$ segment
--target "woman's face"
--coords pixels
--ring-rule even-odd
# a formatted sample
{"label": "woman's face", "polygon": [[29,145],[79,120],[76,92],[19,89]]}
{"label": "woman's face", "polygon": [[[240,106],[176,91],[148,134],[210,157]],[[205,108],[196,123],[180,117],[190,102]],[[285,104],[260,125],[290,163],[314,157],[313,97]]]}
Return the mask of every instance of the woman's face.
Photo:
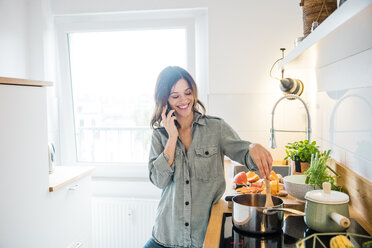
{"label": "woman's face", "polygon": [[175,110],[176,116],[182,117],[186,117],[193,113],[193,108],[194,98],[192,90],[189,86],[186,80],[182,78],[172,87],[168,100],[170,107],[170,108]]}

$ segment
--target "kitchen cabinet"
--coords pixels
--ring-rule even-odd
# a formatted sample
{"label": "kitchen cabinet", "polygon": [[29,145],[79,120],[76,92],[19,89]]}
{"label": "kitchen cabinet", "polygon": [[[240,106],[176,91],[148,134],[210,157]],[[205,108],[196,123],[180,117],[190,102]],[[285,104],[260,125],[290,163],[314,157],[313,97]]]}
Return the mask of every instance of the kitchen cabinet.
{"label": "kitchen cabinet", "polygon": [[335,62],[354,55],[369,49],[372,47],[372,31],[371,27],[372,13],[372,0],[348,0],[337,9],[296,47],[279,63],[279,67],[284,67],[287,69],[305,69],[318,68]]}
{"label": "kitchen cabinet", "polygon": [[[92,169],[84,170],[84,177],[74,175],[72,178],[52,192],[50,192],[50,179],[48,163],[47,101],[46,86],[51,86],[49,82],[4,78],[0,77],[0,193],[1,197],[0,228],[0,247],[13,248],[21,248],[30,247],[45,248],[90,247],[90,226],[91,221],[90,206],[90,177],[88,173]],[[56,169],[52,177],[57,177],[60,172],[60,168]]]}
{"label": "kitchen cabinet", "polygon": [[[91,179],[88,175],[73,182],[68,184],[57,190],[50,193],[50,197],[51,209],[53,209],[54,214],[51,215],[50,223],[54,226],[53,233],[55,245],[52,247],[57,247],[66,248],[78,246],[73,244],[81,244],[81,247],[91,247],[91,210],[91,199],[90,197]],[[58,165],[55,172],[58,173]]]}

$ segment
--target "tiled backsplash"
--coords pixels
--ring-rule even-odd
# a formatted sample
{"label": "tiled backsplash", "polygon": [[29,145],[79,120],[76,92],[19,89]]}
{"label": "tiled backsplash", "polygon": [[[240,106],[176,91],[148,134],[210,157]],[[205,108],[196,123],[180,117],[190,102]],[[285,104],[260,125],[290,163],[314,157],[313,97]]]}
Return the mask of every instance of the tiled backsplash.
{"label": "tiled backsplash", "polygon": [[[332,157],[368,180],[372,181],[372,88],[372,60],[370,59],[372,54],[372,49],[365,51],[323,67],[317,70],[317,78],[318,92],[314,93],[316,97],[312,105],[318,106],[312,110],[312,114],[317,121],[313,123],[314,127],[314,135],[321,143],[323,149],[333,149]],[[351,59],[354,63],[349,63]]]}

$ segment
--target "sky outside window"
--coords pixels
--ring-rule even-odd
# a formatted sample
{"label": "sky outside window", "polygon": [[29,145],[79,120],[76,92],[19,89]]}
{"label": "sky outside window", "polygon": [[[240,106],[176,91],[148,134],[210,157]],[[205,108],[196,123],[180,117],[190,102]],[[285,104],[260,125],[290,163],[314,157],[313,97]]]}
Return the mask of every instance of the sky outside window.
{"label": "sky outside window", "polygon": [[138,30],[106,32],[73,33],[69,35],[71,75],[74,110],[75,128],[78,161],[83,162],[123,163],[136,162],[147,162],[151,135],[149,124],[154,106],[154,90],[157,77],[160,71],[168,65],[177,65],[187,69],[186,29],[163,29],[155,30]]}

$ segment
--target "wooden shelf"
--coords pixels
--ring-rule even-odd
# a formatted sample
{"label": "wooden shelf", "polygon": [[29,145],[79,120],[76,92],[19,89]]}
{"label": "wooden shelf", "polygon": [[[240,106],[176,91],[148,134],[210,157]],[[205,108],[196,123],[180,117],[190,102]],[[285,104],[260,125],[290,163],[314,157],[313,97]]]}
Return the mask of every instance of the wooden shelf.
{"label": "wooden shelf", "polygon": [[25,86],[35,86],[39,87],[52,86],[53,84],[52,82],[46,81],[30,80],[26,79],[12,78],[4,77],[0,77],[0,84],[14,85]]}
{"label": "wooden shelf", "polygon": [[372,30],[371,26],[372,20],[372,0],[348,0],[336,10],[283,59],[279,64],[279,68],[285,67],[287,69],[309,69],[322,67],[372,48]]}
{"label": "wooden shelf", "polygon": [[89,174],[95,169],[95,167],[89,166],[56,166],[54,171],[53,173],[49,175],[49,192],[53,192]]}

